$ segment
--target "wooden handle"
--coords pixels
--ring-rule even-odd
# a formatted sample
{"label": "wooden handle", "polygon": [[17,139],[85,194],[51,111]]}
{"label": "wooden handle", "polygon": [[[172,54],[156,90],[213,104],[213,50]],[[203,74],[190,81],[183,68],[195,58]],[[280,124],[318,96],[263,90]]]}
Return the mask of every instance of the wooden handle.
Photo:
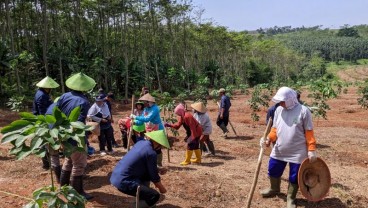
{"label": "wooden handle", "polygon": [[[129,130],[128,141],[127,149],[129,152],[130,148],[131,143],[130,145],[130,143],[133,132],[133,125],[134,119],[131,119],[130,128]],[[131,114],[135,113],[134,112],[134,108],[135,96],[133,93],[132,97]]]}
{"label": "wooden handle", "polygon": [[[259,174],[262,161],[264,149],[262,146],[260,152],[258,159],[257,167],[254,178],[248,198],[247,203],[247,208],[250,208],[251,203],[253,195],[258,179]],[[262,138],[260,139],[267,138],[267,136],[270,131],[272,124],[272,118],[270,118],[267,124],[267,126],[265,130]]]}

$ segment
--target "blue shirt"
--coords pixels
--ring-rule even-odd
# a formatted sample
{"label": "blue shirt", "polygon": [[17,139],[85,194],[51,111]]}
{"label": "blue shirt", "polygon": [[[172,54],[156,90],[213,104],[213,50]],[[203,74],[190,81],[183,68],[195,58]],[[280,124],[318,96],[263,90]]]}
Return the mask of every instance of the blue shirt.
{"label": "blue shirt", "polygon": [[229,110],[231,106],[231,103],[229,97],[225,95],[222,95],[221,97],[220,108],[219,115],[221,111],[221,108],[224,108],[223,116],[225,117],[229,116]]}
{"label": "blue shirt", "polygon": [[[78,118],[78,121],[85,123],[85,122],[90,105],[88,100],[82,92],[74,91],[70,91],[72,92],[63,93],[65,94],[61,95],[56,105],[66,116],[69,116],[72,110],[77,107],[79,106],[81,108],[81,112]],[[76,141],[70,138],[68,141],[71,144],[75,146],[78,145]],[[85,137],[85,143],[87,143],[87,139]]]}
{"label": "blue shirt", "polygon": [[[143,122],[150,122],[156,125],[157,123],[159,126],[158,130],[163,130],[164,128],[164,127],[162,123],[160,115],[160,111],[159,107],[155,104],[150,107],[145,107],[142,116],[137,116],[135,119],[135,120]],[[142,123],[137,123],[137,125],[140,125]]]}
{"label": "blue shirt", "polygon": [[33,105],[32,113],[35,115],[45,115],[47,109],[53,102],[50,97],[48,93],[47,93],[42,89],[38,89],[35,95]]}
{"label": "blue shirt", "polygon": [[160,177],[158,173],[157,164],[157,155],[155,151],[152,146],[151,142],[147,140],[143,140],[136,143],[132,149],[120,160],[114,169],[110,178],[110,181],[112,185],[121,190],[121,183],[124,181],[135,181],[139,182],[150,181],[154,183],[160,182]]}
{"label": "blue shirt", "polygon": [[77,107],[79,106],[81,108],[81,112],[78,118],[78,121],[85,123],[85,122],[90,105],[88,100],[84,95],[82,92],[74,91],[70,91],[72,92],[65,93],[61,96],[56,105],[66,116],[69,116],[72,110]]}

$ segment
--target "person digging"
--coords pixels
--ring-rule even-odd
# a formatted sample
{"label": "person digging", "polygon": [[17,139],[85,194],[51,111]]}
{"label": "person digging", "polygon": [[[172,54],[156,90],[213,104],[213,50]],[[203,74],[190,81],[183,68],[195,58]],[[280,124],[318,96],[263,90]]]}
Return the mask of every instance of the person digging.
{"label": "person digging", "polygon": [[[199,141],[202,134],[202,127],[197,121],[190,113],[186,112],[185,113],[184,104],[180,104],[175,108],[174,112],[178,117],[178,122],[174,124],[165,123],[165,127],[170,127],[175,129],[179,129],[182,125],[186,130],[186,132],[190,132],[189,138],[187,140],[187,144],[186,157],[184,161],[179,164],[183,165],[187,165],[191,163],[201,163],[201,151],[199,147]],[[191,159],[193,152],[195,153],[196,159],[191,160]]]}

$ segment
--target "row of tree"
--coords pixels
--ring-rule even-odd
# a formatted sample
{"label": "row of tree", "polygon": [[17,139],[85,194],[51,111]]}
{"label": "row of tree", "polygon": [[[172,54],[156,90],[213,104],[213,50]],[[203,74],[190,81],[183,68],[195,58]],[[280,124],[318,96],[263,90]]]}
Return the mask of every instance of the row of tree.
{"label": "row of tree", "polygon": [[[58,1],[44,0],[5,0],[0,2],[0,91],[1,97],[9,97],[15,95],[33,95],[34,89],[28,89],[46,75],[53,77],[61,86],[60,93],[67,90],[64,85],[65,80],[73,73],[81,71],[94,78],[100,87],[110,90],[126,98],[145,85],[152,90],[167,91],[176,96],[184,91],[187,95],[203,86],[207,88],[217,88],[229,85],[237,86],[244,84],[251,86],[261,83],[290,81],[306,78],[308,79],[321,76],[325,73],[324,58],[333,60],[331,53],[314,53],[316,49],[304,49],[312,44],[306,42],[302,49],[295,46],[291,38],[286,45],[284,40],[259,34],[254,35],[247,32],[229,32],[226,27],[215,26],[210,22],[204,22],[201,18],[203,10],[195,11],[195,5],[189,0],[78,0],[74,1],[62,0]],[[343,39],[338,39],[331,45],[342,43],[342,48],[337,59],[354,59],[345,50],[349,49]],[[360,57],[365,57],[368,48],[361,46]],[[355,45],[366,43],[352,40]],[[314,40],[317,46],[318,40]]]}

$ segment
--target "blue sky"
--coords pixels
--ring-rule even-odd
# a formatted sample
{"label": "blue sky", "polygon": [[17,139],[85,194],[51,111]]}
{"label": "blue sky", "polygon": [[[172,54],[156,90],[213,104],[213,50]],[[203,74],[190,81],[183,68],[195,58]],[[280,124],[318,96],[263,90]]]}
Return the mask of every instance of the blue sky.
{"label": "blue sky", "polygon": [[205,10],[202,19],[210,19],[217,25],[225,26],[230,30],[240,31],[245,30],[254,30],[260,28],[267,28],[275,26],[309,27],[323,24],[323,28],[333,28],[337,29],[346,24],[352,25],[368,24],[368,0],[192,0],[193,5],[197,6]]}

